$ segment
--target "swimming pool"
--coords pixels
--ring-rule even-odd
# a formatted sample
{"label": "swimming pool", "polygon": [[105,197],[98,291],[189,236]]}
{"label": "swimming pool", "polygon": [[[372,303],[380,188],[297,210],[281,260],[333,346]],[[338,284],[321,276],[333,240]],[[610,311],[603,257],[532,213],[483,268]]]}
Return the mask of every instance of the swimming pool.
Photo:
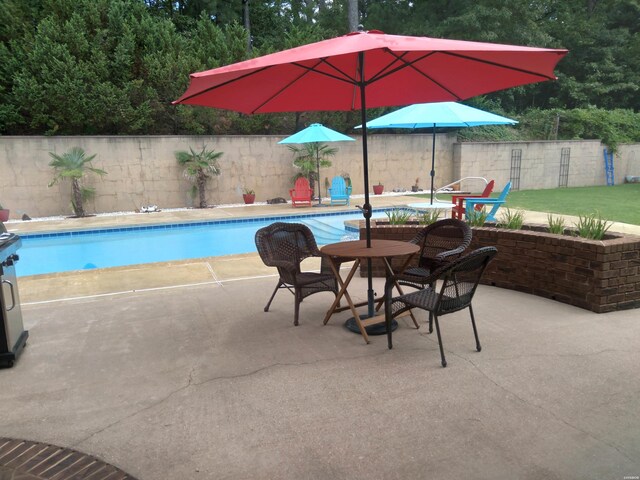
{"label": "swimming pool", "polygon": [[[22,276],[148,263],[255,252],[254,236],[258,229],[277,221],[304,223],[310,227],[319,245],[358,238],[357,228],[345,228],[345,221],[363,219],[361,212],[335,213],[254,218],[103,229],[97,230],[21,235],[23,245],[20,251],[20,261],[16,263],[17,276]],[[374,210],[374,218],[385,217],[385,209]]]}

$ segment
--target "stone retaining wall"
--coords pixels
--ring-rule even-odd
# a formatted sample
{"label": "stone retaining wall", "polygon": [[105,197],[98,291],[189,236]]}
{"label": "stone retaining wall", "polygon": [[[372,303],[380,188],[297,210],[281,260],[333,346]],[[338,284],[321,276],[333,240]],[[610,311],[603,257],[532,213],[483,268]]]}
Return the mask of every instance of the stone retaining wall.
{"label": "stone retaining wall", "polygon": [[[277,144],[285,135],[257,136],[100,136],[86,137],[0,136],[0,204],[11,211],[11,219],[21,218],[25,213],[32,217],[71,214],[69,182],[64,181],[50,188],[46,187],[53,177],[49,152],[63,153],[76,146],[84,149],[89,155],[96,154],[93,165],[109,172],[105,177],[89,177],[87,185],[95,188],[97,196],[85,205],[88,213],[131,211],[146,205],[156,205],[162,209],[191,206],[190,185],[175,158],[175,151],[206,147],[224,153],[219,162],[222,174],[207,183],[207,199],[210,204],[242,203],[243,188],[255,190],[257,203],[276,197],[289,198],[288,192],[297,169],[292,166],[293,155],[286,146]],[[449,132],[437,134],[435,149],[435,186],[442,186],[468,176],[479,176],[495,180],[497,192],[511,179],[513,190],[558,187],[561,159],[570,160],[566,182],[570,187],[606,184],[601,141],[480,142],[457,144],[454,129]],[[429,167],[431,163],[433,143],[432,134],[373,134],[369,134],[369,177],[371,186],[382,181],[386,192],[396,189],[409,189],[419,177],[419,188],[428,189],[430,184]],[[348,173],[352,181],[354,195],[363,194],[362,135],[352,135],[357,141],[331,144],[339,149],[330,167],[321,169],[321,190],[326,197],[325,178],[329,183],[334,176]],[[621,145],[615,157],[615,182],[621,184],[626,176],[640,176],[640,144]],[[461,181],[460,189],[479,193],[485,184],[476,179]],[[521,161],[519,169],[514,168],[513,160],[517,154]]]}
{"label": "stone retaining wall", "polygon": [[[599,313],[635,308],[640,308],[640,236],[612,234],[606,239],[599,241],[564,235],[556,235],[540,231],[544,227],[528,230],[509,230],[492,227],[474,227],[471,249],[487,246],[497,246],[498,253],[485,272],[482,283],[532,294],[555,300]],[[372,238],[410,240],[420,227],[416,226],[378,226],[372,221]],[[381,264],[374,264],[374,276],[384,276],[384,270]],[[364,226],[360,231],[360,236],[364,239]],[[366,276],[366,267],[361,270],[361,275]]]}

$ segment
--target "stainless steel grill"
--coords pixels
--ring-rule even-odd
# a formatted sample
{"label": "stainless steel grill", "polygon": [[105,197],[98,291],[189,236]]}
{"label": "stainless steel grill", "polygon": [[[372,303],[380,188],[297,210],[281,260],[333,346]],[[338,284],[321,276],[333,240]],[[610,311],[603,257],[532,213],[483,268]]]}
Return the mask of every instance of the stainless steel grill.
{"label": "stainless steel grill", "polygon": [[24,330],[15,268],[15,264],[19,259],[17,252],[22,243],[18,235],[7,233],[0,233],[0,284],[1,288],[0,295],[0,366],[12,366],[24,347],[29,333]]}

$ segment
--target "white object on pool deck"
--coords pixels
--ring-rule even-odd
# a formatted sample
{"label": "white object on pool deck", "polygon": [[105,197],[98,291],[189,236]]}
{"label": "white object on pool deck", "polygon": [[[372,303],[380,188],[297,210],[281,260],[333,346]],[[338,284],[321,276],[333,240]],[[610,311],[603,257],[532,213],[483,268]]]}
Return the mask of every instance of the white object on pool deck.
{"label": "white object on pool deck", "polygon": [[432,204],[428,202],[423,202],[421,203],[414,203],[408,204],[408,207],[417,210],[446,210],[450,211],[454,207],[454,203],[442,202],[433,202]]}
{"label": "white object on pool deck", "polygon": [[439,210],[437,209],[444,210],[451,209],[454,207],[454,203],[444,202],[435,202],[431,203],[427,202],[420,203],[411,203],[407,205],[410,208],[414,208],[417,210]]}

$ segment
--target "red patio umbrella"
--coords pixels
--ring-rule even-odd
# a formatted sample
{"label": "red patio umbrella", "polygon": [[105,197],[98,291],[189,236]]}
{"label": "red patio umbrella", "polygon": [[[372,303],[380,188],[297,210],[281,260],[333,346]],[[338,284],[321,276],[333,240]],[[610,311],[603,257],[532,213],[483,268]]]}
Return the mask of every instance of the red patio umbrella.
{"label": "red patio umbrella", "polygon": [[[335,38],[314,43],[191,75],[189,89],[174,103],[198,105],[233,110],[249,114],[294,111],[334,111],[361,110],[361,125],[367,124],[366,108],[462,100],[482,94],[521,85],[556,79],[553,70],[558,61],[566,54],[567,50],[537,48],[432,38],[388,35],[378,31],[359,31]],[[365,201],[363,209],[366,225],[366,239],[369,247],[371,208],[369,197],[367,131],[363,128],[363,160]],[[371,273],[369,279],[370,314],[374,311]]]}

